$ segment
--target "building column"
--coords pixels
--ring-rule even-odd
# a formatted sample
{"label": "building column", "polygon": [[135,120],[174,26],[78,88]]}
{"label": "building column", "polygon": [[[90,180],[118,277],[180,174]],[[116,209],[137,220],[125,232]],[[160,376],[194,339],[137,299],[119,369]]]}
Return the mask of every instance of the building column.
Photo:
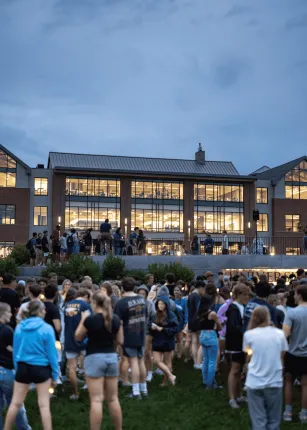
{"label": "building column", "polygon": [[[51,231],[53,231],[56,225],[61,224],[61,232],[65,232],[65,198],[66,180],[66,176],[63,174],[59,174],[55,173],[53,176],[53,180],[52,203],[52,222]],[[59,223],[59,219],[61,220]]]}
{"label": "building column", "polygon": [[185,180],[183,184],[184,209],[183,212],[183,220],[184,242],[187,250],[190,250],[190,243],[194,235],[194,181],[190,180]]}
{"label": "building column", "polygon": [[131,229],[131,178],[123,178],[120,182],[120,225],[122,229],[122,233],[126,236],[129,236]]}
{"label": "building column", "polygon": [[255,183],[245,183],[243,190],[244,212],[244,232],[246,238],[251,240],[255,237],[256,231],[256,223],[253,219],[253,211],[255,208]]}

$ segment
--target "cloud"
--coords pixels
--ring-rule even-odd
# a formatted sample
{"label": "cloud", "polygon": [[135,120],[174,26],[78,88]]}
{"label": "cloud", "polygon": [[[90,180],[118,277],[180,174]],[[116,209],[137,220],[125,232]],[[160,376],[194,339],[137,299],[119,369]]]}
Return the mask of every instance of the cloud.
{"label": "cloud", "polygon": [[240,4],[231,0],[208,1],[200,0],[44,0],[0,1],[0,44],[1,56],[0,105],[0,142],[30,165],[47,162],[49,150],[57,151],[146,156],[193,158],[198,142],[202,142],[208,159],[232,160],[240,172],[247,173],[264,164],[276,165],[306,153],[307,126],[306,115],[307,105],[305,67],[297,67],[305,61],[303,52],[306,29],[303,25],[299,31],[284,31],[290,13],[301,18],[307,14],[306,1],[295,0],[294,10],[290,0],[272,0],[268,2],[257,2],[257,10],[253,0],[246,0]]}
{"label": "cloud", "polygon": [[287,31],[293,30],[299,28],[306,28],[307,26],[307,13],[306,15],[300,16],[295,17],[290,19],[286,21],[285,27]]}

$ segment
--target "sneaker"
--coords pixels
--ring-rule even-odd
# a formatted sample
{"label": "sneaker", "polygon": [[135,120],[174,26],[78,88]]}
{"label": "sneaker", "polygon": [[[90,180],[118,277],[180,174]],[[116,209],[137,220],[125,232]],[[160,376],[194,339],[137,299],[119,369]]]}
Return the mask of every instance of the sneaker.
{"label": "sneaker", "polygon": [[288,422],[292,422],[292,412],[286,411],[283,414],[283,421]]}
{"label": "sneaker", "polygon": [[88,390],[88,387],[86,383],[81,389],[84,390]]}
{"label": "sneaker", "polygon": [[237,403],[247,403],[247,398],[244,396],[242,396],[236,399]]}
{"label": "sneaker", "polygon": [[151,382],[153,377],[152,375],[147,375],[146,380],[146,382]]}
{"label": "sneaker", "polygon": [[236,400],[234,399],[233,399],[229,401],[229,405],[232,407],[230,408],[237,409],[239,408],[239,405],[238,405]]}
{"label": "sneaker", "polygon": [[300,412],[299,417],[299,418],[301,422],[301,424],[307,424],[307,413]]}
{"label": "sneaker", "polygon": [[296,378],[293,384],[295,386],[301,386],[301,382],[297,379]]}
{"label": "sneaker", "polygon": [[141,395],[143,399],[147,399],[148,397],[148,392],[141,392]]}
{"label": "sneaker", "polygon": [[202,370],[202,365],[200,364],[194,364],[194,369],[198,370]]}
{"label": "sneaker", "polygon": [[70,396],[70,400],[75,401],[79,400],[79,396],[78,395],[74,395],[74,394]]}
{"label": "sneaker", "polygon": [[142,398],[140,394],[139,395],[135,395],[132,393],[131,393],[126,397],[128,398],[136,400],[142,400]]}

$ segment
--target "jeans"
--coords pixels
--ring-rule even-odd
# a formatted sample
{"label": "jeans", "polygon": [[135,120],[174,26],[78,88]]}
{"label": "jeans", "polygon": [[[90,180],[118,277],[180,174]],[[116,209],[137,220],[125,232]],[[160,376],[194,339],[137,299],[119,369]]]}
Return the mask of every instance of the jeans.
{"label": "jeans", "polygon": [[215,379],[216,363],[218,352],[218,341],[216,333],[214,330],[202,330],[200,336],[200,344],[202,345],[203,353],[202,371],[203,383],[205,385],[209,388],[213,387]]}
{"label": "jeans", "polygon": [[[13,392],[15,375],[14,371],[1,367],[0,368],[0,430],[4,429],[3,428],[3,422],[2,413],[5,406],[9,406],[11,402],[13,396]],[[16,426],[17,430],[31,430],[31,427],[29,426],[25,408],[26,407],[22,406],[19,411],[16,417]]]}
{"label": "jeans", "polygon": [[256,390],[251,389],[247,388],[248,406],[251,421],[253,430],[279,430],[280,426],[282,411],[282,398],[283,388],[268,388]]}
{"label": "jeans", "polygon": [[115,254],[116,256],[121,255],[123,255],[123,249],[124,248],[120,247],[115,246],[114,248]]}

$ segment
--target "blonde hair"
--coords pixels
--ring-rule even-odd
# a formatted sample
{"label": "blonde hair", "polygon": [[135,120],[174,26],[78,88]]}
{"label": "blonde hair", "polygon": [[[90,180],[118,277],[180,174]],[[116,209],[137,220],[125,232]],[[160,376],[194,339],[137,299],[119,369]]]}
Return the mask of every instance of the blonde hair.
{"label": "blonde hair", "polygon": [[23,319],[29,318],[32,317],[36,317],[41,316],[40,314],[45,310],[45,306],[44,303],[39,300],[35,299],[29,302],[23,311]]}
{"label": "blonde hair", "polygon": [[112,308],[111,299],[100,291],[99,291],[95,293],[94,294],[92,298],[92,302],[95,302],[96,306],[99,307],[104,318],[104,324],[108,331],[111,332],[112,330]]}
{"label": "blonde hair", "polygon": [[269,326],[271,322],[270,314],[268,308],[265,306],[260,306],[256,308],[255,308],[253,312],[248,326],[248,330],[250,330],[254,329],[258,327],[262,327]]}
{"label": "blonde hair", "polygon": [[0,320],[6,312],[10,312],[11,310],[10,304],[9,306],[8,304],[4,302],[0,302]]}

